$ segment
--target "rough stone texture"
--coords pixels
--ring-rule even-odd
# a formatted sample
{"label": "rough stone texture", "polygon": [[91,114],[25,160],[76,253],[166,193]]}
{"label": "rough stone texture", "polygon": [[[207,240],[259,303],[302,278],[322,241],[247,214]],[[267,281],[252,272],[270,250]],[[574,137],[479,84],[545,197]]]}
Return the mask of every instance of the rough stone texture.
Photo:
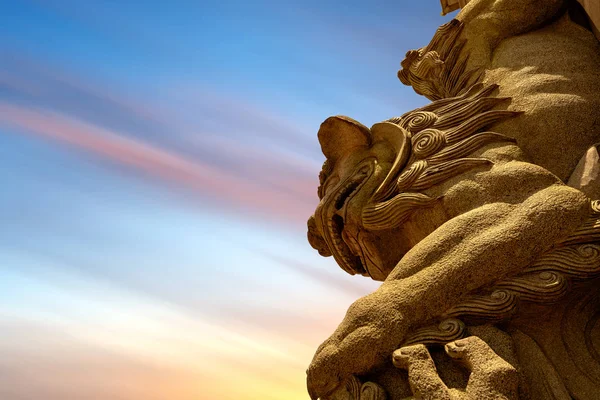
{"label": "rough stone texture", "polygon": [[[586,15],[584,16],[585,24],[589,25],[590,31],[591,29],[599,40],[600,38],[600,3],[596,0],[576,0],[580,3],[584,10]],[[452,12],[466,6],[466,5],[471,0],[441,0],[442,15]]]}
{"label": "rough stone texture", "polygon": [[332,256],[347,273],[367,276],[383,282],[377,291],[354,302],[337,330],[319,348],[306,374],[311,399],[357,400],[432,399],[600,399],[600,300],[597,288],[600,278],[600,201],[592,201],[599,193],[596,143],[600,143],[600,45],[591,31],[574,22],[569,11],[570,2],[561,0],[471,0],[453,21],[441,27],[426,47],[408,52],[397,77],[434,102],[368,128],[348,117],[330,117],[322,124],[318,135],[326,161],[320,176],[320,203],[308,223],[308,242],[324,256]]}

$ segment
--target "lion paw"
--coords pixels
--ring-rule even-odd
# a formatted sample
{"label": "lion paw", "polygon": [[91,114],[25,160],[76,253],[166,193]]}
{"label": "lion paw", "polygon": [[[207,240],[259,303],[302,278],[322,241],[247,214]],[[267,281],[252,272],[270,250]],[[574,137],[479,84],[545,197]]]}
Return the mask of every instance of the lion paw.
{"label": "lion paw", "polygon": [[516,368],[503,359],[492,350],[487,343],[477,336],[473,336],[448,343],[445,347],[446,353],[451,357],[458,360],[472,372],[466,390],[466,392],[474,398],[513,399],[518,399],[518,376]]}
{"label": "lion paw", "polygon": [[394,351],[392,358],[393,364],[398,368],[404,369],[408,369],[411,364],[417,362],[421,362],[426,361],[431,359],[429,352],[425,346],[421,344],[406,346]]}
{"label": "lion paw", "polygon": [[427,348],[421,344],[402,347],[395,351],[392,359],[393,363],[396,367],[408,370],[408,378],[411,389],[417,398],[425,400],[450,400],[450,394],[448,389],[439,377],[433,360]]}
{"label": "lion paw", "polygon": [[478,347],[480,339],[474,336],[464,339],[460,339],[446,344],[445,349],[446,353],[452,358],[458,360],[462,360],[468,362],[471,358],[473,354],[475,349]]}
{"label": "lion paw", "polygon": [[477,336],[471,336],[467,338],[456,340],[445,345],[445,352],[452,358],[461,361],[467,368],[471,370],[473,374],[483,373],[487,376],[491,376],[504,375],[509,376],[514,375],[516,380],[516,370],[514,367],[499,356],[491,349],[487,343]]}
{"label": "lion paw", "polygon": [[493,351],[485,341],[475,335],[467,338],[454,341],[445,345],[445,351],[449,356],[465,365],[471,372],[467,386],[464,390],[449,390],[437,373],[436,367],[427,348],[422,344],[403,347],[393,352],[393,363],[396,367],[408,370],[408,379],[415,398],[424,400],[433,399],[439,400],[464,399],[493,399],[514,400],[518,399],[518,378],[516,369]]}

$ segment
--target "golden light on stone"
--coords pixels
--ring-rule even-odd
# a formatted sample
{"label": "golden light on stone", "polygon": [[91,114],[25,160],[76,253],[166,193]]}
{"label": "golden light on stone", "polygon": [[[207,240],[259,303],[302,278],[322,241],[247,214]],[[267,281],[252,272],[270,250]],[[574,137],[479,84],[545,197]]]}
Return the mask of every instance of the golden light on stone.
{"label": "golden light on stone", "polygon": [[[364,271],[382,285],[373,294],[355,301],[337,330],[318,350],[308,370],[308,389],[312,399],[401,399],[417,396],[432,399],[595,399],[600,392],[600,170],[596,143],[600,143],[600,44],[585,22],[572,20],[563,0],[473,0],[456,18],[437,29],[429,45],[407,52],[398,72],[399,80],[433,102],[350,135],[346,123],[319,137],[327,161],[323,173],[342,182],[326,193],[310,221],[311,244],[322,253],[324,244],[333,253],[343,270]],[[444,14],[464,7],[467,1],[441,0]],[[581,0],[591,20],[598,17],[598,3]],[[393,367],[407,370],[407,379],[393,372]]]}

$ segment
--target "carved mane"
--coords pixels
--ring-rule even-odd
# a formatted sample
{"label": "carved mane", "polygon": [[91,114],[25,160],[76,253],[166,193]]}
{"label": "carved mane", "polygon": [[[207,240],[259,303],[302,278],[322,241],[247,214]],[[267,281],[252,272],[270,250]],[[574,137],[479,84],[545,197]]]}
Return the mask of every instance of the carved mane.
{"label": "carved mane", "polygon": [[398,72],[398,77],[403,84],[413,87],[416,93],[423,95],[431,100],[447,99],[462,94],[470,87],[470,83],[476,81],[480,78],[482,71],[478,69],[465,71],[469,57],[468,54],[464,54],[463,49],[466,43],[466,39],[458,39],[463,27],[463,23],[454,19],[439,27],[431,41],[427,46],[417,50],[411,50],[407,52],[405,58],[401,63],[402,68]]}
{"label": "carved mane", "polygon": [[381,230],[397,226],[406,220],[416,209],[433,205],[437,200],[421,192],[473,168],[490,166],[492,162],[488,159],[477,157],[469,157],[469,155],[486,145],[495,142],[515,142],[510,137],[481,129],[497,122],[521,114],[513,111],[491,110],[492,108],[509,99],[490,96],[497,86],[478,83],[474,85],[461,96],[440,100],[423,107],[387,121],[398,125],[406,131],[410,140],[410,157],[405,167],[392,176],[387,178],[374,195],[375,204],[365,208],[363,212],[363,226],[371,230]]}
{"label": "carved mane", "polygon": [[[455,19],[440,27],[427,47],[407,52],[398,72],[399,80],[433,102],[423,107],[368,127],[346,117],[330,117],[321,124],[318,136],[326,161],[320,176],[319,205],[308,223],[308,241],[322,256],[332,255],[344,271],[386,281],[374,294],[357,299],[334,334],[317,350],[306,377],[311,398],[346,398],[355,400],[418,397],[445,398],[520,398],[587,398],[596,393],[600,380],[600,298],[596,289],[600,278],[600,200],[592,201],[584,195],[596,195],[597,179],[588,194],[580,183],[566,184],[576,165],[596,169],[599,131],[594,112],[599,105],[597,71],[600,64],[597,43],[565,14],[570,4],[564,0],[476,1]],[[408,370],[408,380],[403,379],[392,367]],[[453,362],[460,359],[467,362],[467,372]],[[513,121],[496,125],[520,114],[520,109],[528,113]],[[582,150],[594,146],[580,161]],[[392,360],[386,358],[394,349]]]}
{"label": "carved mane", "polygon": [[525,303],[550,304],[558,302],[568,294],[571,287],[581,282],[600,277],[600,201],[592,201],[591,212],[587,222],[565,239],[539,258],[517,275],[497,281],[489,287],[481,289],[467,297],[464,301],[441,313],[440,321],[419,330],[406,340],[404,344],[441,344],[463,337],[465,333],[465,324],[497,323],[507,321],[517,314],[520,307]]}
{"label": "carved mane", "polygon": [[[377,230],[391,228],[403,223],[415,210],[433,205],[438,200],[421,192],[473,168],[489,166],[493,163],[485,158],[468,156],[489,143],[515,141],[510,137],[482,129],[488,126],[519,114],[519,112],[491,110],[509,99],[492,96],[497,85],[469,84],[480,79],[480,70],[465,71],[468,55],[463,50],[465,42],[457,39],[463,27],[461,22],[453,20],[439,28],[429,46],[408,52],[398,76],[402,83],[412,86],[416,92],[434,101],[428,105],[387,121],[398,125],[407,132],[411,143],[409,160],[404,168],[380,187],[374,196],[375,204],[363,209],[363,223],[366,229]],[[416,331],[405,341],[403,345],[443,343],[463,337],[466,324],[495,323],[510,320],[517,312],[522,303],[550,304],[558,301],[568,293],[572,285],[580,281],[600,277],[600,201],[594,201],[588,222],[517,275],[499,280],[489,287],[481,289],[467,297],[464,301],[441,313],[438,320]]]}

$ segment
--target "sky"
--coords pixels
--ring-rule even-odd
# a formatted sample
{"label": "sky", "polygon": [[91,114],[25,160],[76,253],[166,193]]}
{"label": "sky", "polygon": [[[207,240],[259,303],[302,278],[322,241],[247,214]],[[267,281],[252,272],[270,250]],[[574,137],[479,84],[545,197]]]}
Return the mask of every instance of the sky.
{"label": "sky", "polygon": [[307,399],[304,373],[318,345],[337,327],[350,303],[378,287],[373,280],[346,275],[331,258],[322,258],[306,241],[306,221],[317,205],[318,172],[324,159],[315,136],[321,122],[330,115],[347,114],[369,126],[427,103],[397,80],[396,73],[406,51],[427,45],[437,27],[453,16],[441,17],[439,0],[351,1],[256,1],[0,0],[0,179],[5,186],[0,192],[0,396],[2,400],[285,400]]}

